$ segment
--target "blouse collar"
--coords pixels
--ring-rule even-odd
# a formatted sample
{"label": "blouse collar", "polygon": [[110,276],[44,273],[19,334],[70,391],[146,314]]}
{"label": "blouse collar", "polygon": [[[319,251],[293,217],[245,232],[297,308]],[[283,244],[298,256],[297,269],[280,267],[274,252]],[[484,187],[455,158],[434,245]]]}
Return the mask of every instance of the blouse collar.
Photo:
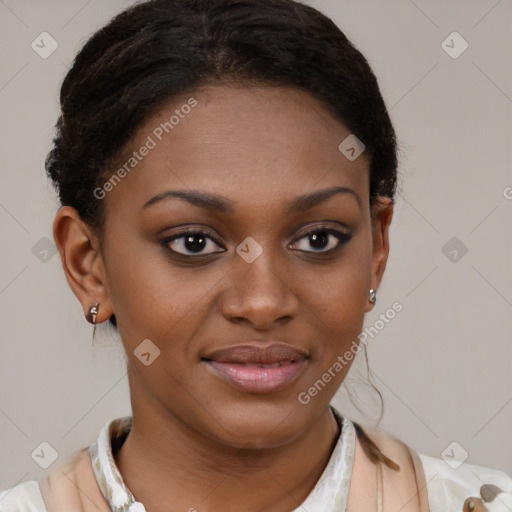
{"label": "blouse collar", "polygon": [[[341,432],[327,465],[314,488],[303,503],[292,512],[345,512],[355,451],[355,429],[351,420],[341,416],[339,412],[331,406],[332,410],[338,421],[342,426]],[[100,489],[112,512],[146,512],[144,505],[136,501],[133,495],[126,485],[113,457],[113,446],[120,446],[126,438],[132,427],[132,416],[111,419],[101,430],[96,442],[89,447],[93,470]]]}

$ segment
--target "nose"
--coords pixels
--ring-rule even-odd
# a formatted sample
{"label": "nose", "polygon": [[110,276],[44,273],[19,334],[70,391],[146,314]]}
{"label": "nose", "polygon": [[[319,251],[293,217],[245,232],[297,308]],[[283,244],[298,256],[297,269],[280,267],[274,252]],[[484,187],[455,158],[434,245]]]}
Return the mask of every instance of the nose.
{"label": "nose", "polygon": [[232,322],[240,324],[245,323],[258,330],[267,330],[273,327],[286,323],[296,316],[299,304],[298,298],[287,282],[287,273],[279,272],[271,257],[264,252],[250,264],[240,259],[231,271],[231,286],[224,296],[222,304],[222,311],[225,318]]}

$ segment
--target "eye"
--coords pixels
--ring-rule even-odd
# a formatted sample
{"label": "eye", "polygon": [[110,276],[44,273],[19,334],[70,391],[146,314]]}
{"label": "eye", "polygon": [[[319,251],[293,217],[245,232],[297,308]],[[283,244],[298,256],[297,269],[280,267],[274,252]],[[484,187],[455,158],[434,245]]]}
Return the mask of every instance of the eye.
{"label": "eye", "polygon": [[201,256],[211,254],[218,252],[224,252],[223,247],[218,250],[211,250],[219,247],[220,240],[213,236],[201,231],[190,230],[164,239],[161,243],[171,251],[184,256]]}
{"label": "eye", "polygon": [[293,248],[300,251],[307,252],[325,253],[333,251],[349,241],[353,237],[348,233],[331,228],[325,227],[320,227],[307,233],[292,244]]}

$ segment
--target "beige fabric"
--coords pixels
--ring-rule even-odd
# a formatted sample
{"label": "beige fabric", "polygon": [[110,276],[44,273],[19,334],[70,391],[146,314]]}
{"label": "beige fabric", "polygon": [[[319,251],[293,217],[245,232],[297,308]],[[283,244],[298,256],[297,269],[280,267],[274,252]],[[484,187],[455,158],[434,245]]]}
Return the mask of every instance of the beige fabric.
{"label": "beige fabric", "polygon": [[[400,465],[400,471],[393,471],[383,464],[383,512],[429,512],[424,472],[418,455],[399,440],[385,433],[375,430],[365,429],[367,433],[382,450],[384,454]],[[103,497],[94,475],[90,456],[87,450],[82,450],[67,466],[55,472],[41,486],[41,491],[48,512],[111,512],[108,504]],[[377,509],[377,473],[375,464],[368,459],[359,441],[356,436],[356,449],[348,500],[347,512],[366,512]]]}
{"label": "beige fabric", "polygon": [[110,512],[110,508],[103,496],[98,485],[93,471],[92,464],[88,449],[84,449],[73,458],[68,465],[51,474],[49,478],[41,483],[41,491],[47,512]]}
{"label": "beige fabric", "polygon": [[[383,480],[383,512],[429,512],[428,499],[425,476],[421,462],[417,453],[410,449],[406,444],[390,435],[376,429],[364,428],[365,431],[385,455],[400,466],[400,471],[395,471],[382,464]],[[367,512],[371,510],[377,510],[377,473],[375,464],[367,457],[358,438],[356,438],[356,451],[348,499],[347,512]]]}

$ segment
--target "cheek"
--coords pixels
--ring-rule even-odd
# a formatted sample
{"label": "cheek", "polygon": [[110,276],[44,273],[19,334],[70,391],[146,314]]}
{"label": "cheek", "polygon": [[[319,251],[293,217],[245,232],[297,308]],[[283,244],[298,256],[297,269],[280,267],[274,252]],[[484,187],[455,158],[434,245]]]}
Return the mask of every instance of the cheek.
{"label": "cheek", "polygon": [[150,337],[151,331],[160,309],[164,308],[167,312],[169,325],[173,316],[179,315],[179,301],[172,301],[171,297],[176,296],[176,288],[180,286],[176,281],[176,276],[170,273],[163,258],[157,258],[158,250],[150,249],[143,244],[132,241],[129,237],[124,238],[111,236],[109,240],[109,246],[105,251],[107,255],[106,265],[109,277],[108,283],[110,296],[120,330],[124,329],[130,338]]}
{"label": "cheek", "polygon": [[309,304],[317,310],[320,316],[328,326],[332,326],[333,330],[337,331],[341,328],[360,323],[364,316],[369,287],[369,279],[371,268],[371,256],[369,242],[361,237],[352,247],[347,247],[346,252],[338,263],[328,266],[326,271],[312,273],[311,277],[303,281],[303,289],[302,294]]}
{"label": "cheek", "polygon": [[223,273],[218,269],[204,270],[174,267],[165,257],[163,250],[147,242],[134,243],[130,249],[125,240],[111,239],[111,248],[106,252],[109,256],[107,263],[109,279],[109,291],[122,339],[126,346],[132,348],[147,338],[153,340],[161,350],[179,350],[179,343],[168,343],[171,340],[189,337],[191,330],[197,329],[200,322],[198,317],[205,314],[206,291],[211,289],[222,277]]}
{"label": "cheek", "polygon": [[369,276],[371,259],[369,253],[369,240],[361,239],[359,244],[355,244],[340,261],[337,265],[330,267],[328,272],[317,274],[304,282],[301,293],[305,300],[305,312],[310,311],[310,321],[314,323],[322,336],[323,342],[316,355],[323,364],[327,364],[335,360],[337,356],[344,353],[353,343],[358,341],[358,337],[362,329],[368,297]]}
{"label": "cheek", "polygon": [[352,274],[341,274],[341,278],[335,282],[331,281],[316,298],[314,321],[323,334],[323,342],[318,352],[317,356],[326,363],[345,351],[359,335],[363,327],[365,308],[367,298],[366,281],[366,273],[356,277]]}

